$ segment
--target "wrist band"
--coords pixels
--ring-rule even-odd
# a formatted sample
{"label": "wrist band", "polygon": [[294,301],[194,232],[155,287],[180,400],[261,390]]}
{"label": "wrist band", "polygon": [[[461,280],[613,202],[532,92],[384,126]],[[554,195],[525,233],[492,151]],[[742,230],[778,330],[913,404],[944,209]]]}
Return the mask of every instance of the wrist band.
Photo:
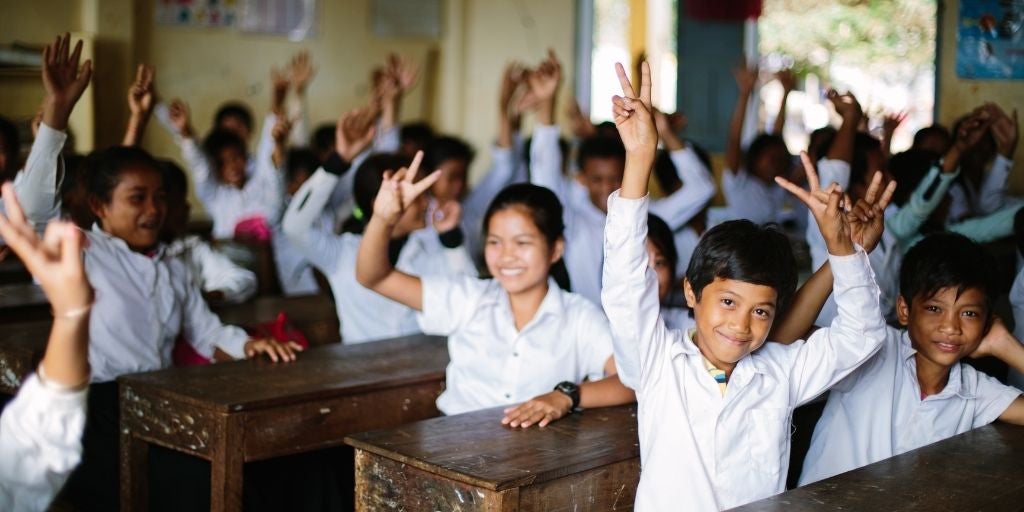
{"label": "wrist band", "polygon": [[87,305],[77,308],[69,310],[59,314],[55,311],[53,311],[53,315],[55,318],[74,319],[82,316],[88,313],[91,309],[92,303],[87,304]]}

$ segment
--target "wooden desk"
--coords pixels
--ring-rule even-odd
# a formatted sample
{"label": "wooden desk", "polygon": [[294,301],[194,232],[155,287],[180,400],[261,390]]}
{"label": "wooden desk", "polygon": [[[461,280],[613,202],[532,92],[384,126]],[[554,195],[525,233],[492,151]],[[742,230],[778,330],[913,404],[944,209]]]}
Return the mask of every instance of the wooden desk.
{"label": "wooden desk", "polygon": [[358,511],[395,510],[530,511],[585,511],[632,510],[639,477],[639,450],[637,436],[636,405],[590,410],[569,416],[542,429],[513,430],[501,425],[502,409],[498,408],[423,421],[390,430],[363,433],[346,438],[346,443],[356,448],[356,502]]}
{"label": "wooden desk", "polygon": [[907,453],[734,509],[743,512],[785,511],[790,512],[830,510],[870,510],[903,511],[1020,510],[1024,501],[1024,427],[1001,424],[992,424]]}
{"label": "wooden desk", "polygon": [[31,275],[20,260],[14,254],[10,253],[0,263],[0,285],[32,282]]}
{"label": "wooden desk", "polygon": [[32,282],[0,285],[0,325],[5,325],[17,322],[35,321],[51,319],[52,315],[51,308],[48,300],[40,287]]}
{"label": "wooden desk", "polygon": [[340,342],[340,327],[334,303],[328,295],[324,294],[315,295],[288,297],[258,297],[244,304],[218,306],[212,309],[224,323],[243,326],[249,326],[274,320],[280,311],[285,311],[295,326],[305,334],[313,346]]}
{"label": "wooden desk", "polygon": [[147,443],[156,444],[211,461],[211,511],[241,509],[243,463],[341,445],[346,434],[373,429],[388,428],[438,415],[434,401],[443,389],[445,368],[448,362],[445,339],[437,337],[416,336],[348,346],[336,345],[311,348],[293,363],[276,365],[265,360],[252,360],[198,367],[181,368],[121,377],[119,381],[121,430],[121,501],[123,510],[143,510],[147,501]]}
{"label": "wooden desk", "polygon": [[4,324],[0,333],[0,361],[0,394],[12,395],[16,393],[24,378],[36,368],[44,353],[52,322],[47,320],[43,321]]}

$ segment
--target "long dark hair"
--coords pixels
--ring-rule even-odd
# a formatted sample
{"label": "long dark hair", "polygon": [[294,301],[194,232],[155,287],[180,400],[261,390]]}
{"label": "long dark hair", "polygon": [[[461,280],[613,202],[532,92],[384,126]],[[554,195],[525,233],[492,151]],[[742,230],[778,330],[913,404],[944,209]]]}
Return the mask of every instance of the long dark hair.
{"label": "long dark hair", "polygon": [[[555,193],[544,187],[528,183],[519,183],[508,186],[498,193],[489,206],[483,219],[482,229],[485,240],[488,233],[490,220],[495,213],[514,207],[518,207],[526,210],[537,229],[543,234],[549,246],[553,247],[558,240],[564,239],[564,232],[563,207]],[[571,291],[571,285],[567,269],[562,258],[550,266],[549,274],[561,288],[567,291]]]}

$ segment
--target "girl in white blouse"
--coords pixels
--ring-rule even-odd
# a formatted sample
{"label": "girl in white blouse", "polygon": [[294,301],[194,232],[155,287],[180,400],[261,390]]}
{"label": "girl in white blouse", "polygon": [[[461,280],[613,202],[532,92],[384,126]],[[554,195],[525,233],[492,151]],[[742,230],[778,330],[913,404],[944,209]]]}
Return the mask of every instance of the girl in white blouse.
{"label": "girl in white blouse", "polygon": [[[438,409],[449,415],[523,401],[563,383],[573,386],[587,378],[594,381],[615,373],[608,322],[598,307],[581,296],[561,290],[550,274],[560,265],[564,244],[561,205],[552,191],[532,184],[511,185],[498,194],[484,215],[484,256],[492,279],[439,276],[414,277],[391,267],[386,256],[390,233],[420,195],[440,177],[440,170],[414,183],[421,158],[418,154],[409,168],[386,174],[374,204],[374,214],[366,228],[357,259],[356,275],[361,285],[418,311],[420,327],[428,334],[447,335],[450,355],[445,392],[438,399]],[[457,223],[458,218],[437,219],[434,224]],[[571,399],[566,393],[566,402],[577,402],[579,395]],[[600,404],[570,403],[587,407]]]}

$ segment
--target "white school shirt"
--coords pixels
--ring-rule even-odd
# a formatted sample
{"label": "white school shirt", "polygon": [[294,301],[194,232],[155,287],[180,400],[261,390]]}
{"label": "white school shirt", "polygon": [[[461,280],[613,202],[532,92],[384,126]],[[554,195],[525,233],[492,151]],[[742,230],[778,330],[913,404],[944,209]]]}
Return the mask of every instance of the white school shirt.
{"label": "white school shirt", "polygon": [[[277,276],[284,296],[299,296],[319,293],[319,286],[312,271],[312,266],[299,249],[295,247],[285,235],[282,227],[279,225],[274,227],[273,236],[271,240]],[[323,220],[316,229],[323,229],[333,232],[333,217],[327,211],[321,216]]]}
{"label": "white school shirt", "polygon": [[873,463],[953,436],[990,423],[997,419],[1021,392],[965,364],[957,363],[951,368],[947,385],[940,393],[921,399],[916,366],[915,351],[906,331],[889,327],[883,348],[863,365],[831,389],[824,411],[816,426],[798,484],[804,485]]}
{"label": "white school shirt", "polygon": [[212,235],[215,239],[229,239],[234,237],[235,227],[240,221],[254,217],[264,217],[270,226],[277,224],[280,217],[284,192],[282,172],[272,161],[272,142],[267,152],[265,139],[272,139],[272,129],[277,117],[270,113],[265,120],[252,172],[241,189],[222,183],[217,179],[214,169],[193,138],[178,139],[183,157],[192,175],[196,193],[213,222]]}
{"label": "white school shirt", "polygon": [[[12,184],[26,219],[39,233],[43,232],[47,222],[60,217],[61,201],[60,193],[62,161],[60,155],[67,137],[65,132],[56,130],[43,123],[41,123],[24,168],[14,176]],[[0,213],[5,213],[2,196],[0,198]]]}
{"label": "white school shirt", "polygon": [[1007,185],[1009,176],[1013,166],[1013,160],[1009,159],[1002,155],[997,155],[982,179],[979,190],[975,189],[973,184],[968,180],[955,183],[950,187],[949,192],[951,199],[948,215],[948,220],[954,222],[971,216],[984,215],[992,213],[1007,205],[1008,201],[1020,201],[1007,197]]}
{"label": "white school shirt", "polygon": [[82,450],[81,440],[86,418],[86,390],[64,390],[43,382],[34,373],[24,381],[15,398],[8,404],[0,418],[0,511],[45,511],[70,474],[79,463]]}
{"label": "white school shirt", "polygon": [[793,216],[791,211],[787,216],[787,191],[775,183],[767,184],[746,170],[742,168],[735,172],[728,168],[722,173],[721,184],[727,207],[724,218],[728,220],[746,219],[758,224],[762,224],[772,222],[781,223]]}
{"label": "white school shirt", "polygon": [[[552,189],[562,203],[565,226],[565,249],[563,257],[568,271],[572,290],[599,305],[601,292],[602,242],[606,214],[591,202],[587,191],[577,180],[562,173],[562,153],[558,142],[559,130],[557,125],[537,125],[534,130],[530,151],[531,182]],[[651,203],[651,212],[659,216],[673,230],[679,229],[702,210],[715,194],[714,179],[689,145],[684,148],[668,153],[684,186],[667,196]]]}
{"label": "white school shirt", "polygon": [[520,331],[516,330],[508,294],[496,280],[467,277],[426,276],[422,278],[423,308],[417,320],[424,333],[448,336],[449,364],[446,370],[446,388],[437,401],[438,409],[447,416],[507,404],[524,402],[550,391],[559,383],[565,381],[580,383],[586,378],[597,380],[603,377],[605,363],[612,354],[611,335],[607,321],[599,308],[579,295],[561,290],[553,279],[548,278],[548,291],[535,315]]}
{"label": "white school shirt", "polygon": [[880,348],[885,336],[885,326],[878,308],[878,293],[867,257],[860,248],[853,256],[830,256],[840,313],[830,328],[818,330],[807,340],[787,345],[767,343],[737,363],[724,396],[704,365],[705,361],[688,332],[666,329],[659,313],[658,286],[654,271],[649,271],[646,247],[648,199],[626,200],[616,192],[610,197],[605,247],[603,306],[612,328],[616,362],[622,382],[637,391],[640,450],[642,469],[635,506],[639,512],[673,510],[683,506],[690,510],[712,510],[735,507],[785,490],[790,443],[790,421],[794,408],[815,398],[856,368]]}
{"label": "white school shirt", "polygon": [[684,278],[694,251],[700,240],[700,235],[691,226],[686,226],[673,232],[673,237],[675,246],[677,251],[678,261],[675,271],[674,277],[677,282]]}
{"label": "white school shirt", "polygon": [[[1009,294],[1009,299],[1015,326],[1013,334],[1018,341],[1024,340],[1024,266],[1018,273],[1011,287]],[[1008,382],[1019,389],[1024,390],[1024,376],[1012,368],[1009,368]]]}
{"label": "white school shirt", "polygon": [[[320,168],[302,186],[289,206],[282,223],[285,234],[296,249],[326,276],[333,292],[343,343],[351,344],[409,335],[419,332],[414,310],[363,287],[356,279],[356,264],[361,235],[346,233],[339,235],[316,228],[315,224],[337,183],[338,177]],[[433,275],[475,274],[475,269],[463,247],[445,248],[434,233],[422,230],[410,234],[400,253],[395,268],[412,275]]]}
{"label": "white school shirt", "polygon": [[85,272],[96,293],[90,317],[89,361],[92,371],[92,382],[108,382],[124,374],[164,369],[172,366],[172,349],[180,333],[205,358],[212,359],[217,347],[237,359],[245,358],[244,348],[249,336],[239,327],[224,325],[209,309],[184,262],[168,255],[164,247],[158,248],[152,257],[132,251],[123,240],[109,235],[96,225],[86,233],[90,244],[85,253]]}
{"label": "white school shirt", "polygon": [[180,258],[186,265],[197,287],[204,292],[222,291],[226,302],[236,304],[251,298],[257,292],[257,279],[254,273],[233,263],[228,257],[216,251],[206,242],[196,235],[190,235],[176,240],[169,244],[166,250],[169,256]]}

